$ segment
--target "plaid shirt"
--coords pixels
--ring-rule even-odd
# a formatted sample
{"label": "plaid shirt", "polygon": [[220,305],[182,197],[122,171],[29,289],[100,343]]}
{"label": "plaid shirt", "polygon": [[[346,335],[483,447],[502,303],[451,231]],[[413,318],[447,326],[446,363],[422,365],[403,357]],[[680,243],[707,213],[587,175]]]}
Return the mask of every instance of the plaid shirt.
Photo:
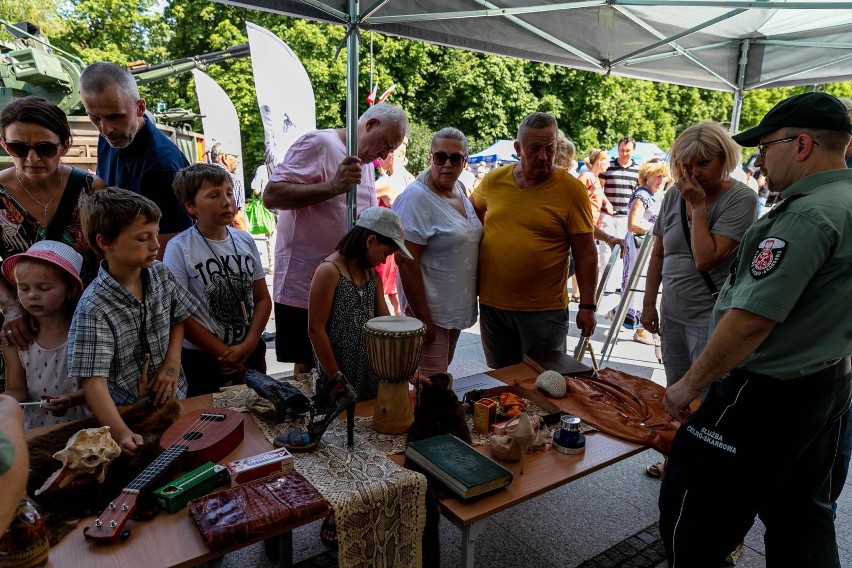
{"label": "plaid shirt", "polygon": [[[81,379],[91,377],[106,377],[110,394],[116,405],[128,405],[143,399],[139,394],[138,387],[145,353],[150,353],[148,372],[149,379],[154,377],[164,360],[168,347],[171,325],[184,320],[199,308],[198,301],[177,283],[164,264],[156,261],[152,268],[142,270],[144,302],[140,302],[121,284],[109,274],[104,260],[96,278],[83,294],[73,317],[68,339],[68,372],[71,379]],[[181,368],[178,383],[178,398],[185,398],[187,390],[186,378]]]}

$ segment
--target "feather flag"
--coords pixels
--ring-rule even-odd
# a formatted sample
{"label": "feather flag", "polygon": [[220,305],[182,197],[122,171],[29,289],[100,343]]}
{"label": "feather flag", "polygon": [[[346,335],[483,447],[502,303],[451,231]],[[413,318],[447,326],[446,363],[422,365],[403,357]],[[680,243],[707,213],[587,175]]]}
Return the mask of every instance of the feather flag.
{"label": "feather flag", "polygon": [[291,144],[300,136],[316,128],[316,114],[314,92],[307,73],[298,58],[286,43],[271,32],[247,21],[247,29],[252,60],[253,75],[261,117],[264,128],[264,160],[271,175],[277,165],[284,157]]}
{"label": "feather flag", "polygon": [[[199,105],[203,128],[207,142],[208,151],[216,142],[221,143],[231,151],[241,154],[241,141],[240,124],[234,105],[223,89],[210,77],[205,73],[195,68],[192,72],[195,82],[195,87]],[[241,159],[234,174],[245,188],[243,177],[243,160]]]}

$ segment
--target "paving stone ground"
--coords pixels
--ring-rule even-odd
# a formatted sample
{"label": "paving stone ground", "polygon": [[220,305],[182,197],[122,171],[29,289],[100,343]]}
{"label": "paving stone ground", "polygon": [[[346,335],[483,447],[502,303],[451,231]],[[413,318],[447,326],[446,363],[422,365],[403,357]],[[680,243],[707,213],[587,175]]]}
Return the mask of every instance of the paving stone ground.
{"label": "paving stone ground", "polygon": [[665,552],[657,524],[654,523],[622,541],[596,556],[580,564],[577,568],[656,568],[660,566],[665,566]]}

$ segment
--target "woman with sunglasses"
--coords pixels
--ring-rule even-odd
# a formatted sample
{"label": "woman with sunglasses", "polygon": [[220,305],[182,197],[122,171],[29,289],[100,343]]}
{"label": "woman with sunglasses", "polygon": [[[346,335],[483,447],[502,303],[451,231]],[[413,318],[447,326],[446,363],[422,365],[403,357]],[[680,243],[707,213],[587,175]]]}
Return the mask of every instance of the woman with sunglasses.
{"label": "woman with sunglasses", "polygon": [[[40,240],[56,240],[68,245],[84,256],[83,280],[86,285],[93,278],[97,269],[96,260],[84,237],[79,218],[78,201],[81,191],[90,192],[105,187],[104,182],[95,176],[61,163],[61,159],[69,150],[71,143],[71,131],[66,116],[55,104],[35,95],[12,99],[0,112],[0,145],[11,157],[14,166],[0,172],[0,256],[4,259],[27,251],[31,245]],[[0,278],[0,308],[5,319],[2,326],[2,343],[23,349],[33,341],[31,323],[22,317],[23,311],[8,282]]]}
{"label": "woman with sunglasses", "polygon": [[455,347],[461,332],[475,323],[477,318],[477,273],[479,244],[482,234],[482,226],[459,178],[467,161],[467,138],[457,128],[447,127],[433,135],[430,150],[430,166],[394,201],[393,208],[403,222],[406,246],[414,259],[409,261],[397,254],[401,282],[400,301],[406,313],[421,320],[427,328],[420,364],[420,376],[426,378],[437,373],[446,372],[453,358]]}
{"label": "woman with sunglasses", "polygon": [[[741,151],[728,132],[717,123],[705,122],[688,127],[676,139],[670,153],[670,163],[674,184],[666,193],[652,231],[656,238],[646,274],[646,285],[641,316],[642,326],[650,333],[660,335],[667,385],[672,385],[681,379],[707,344],[710,319],[717,292],[729,274],[729,268],[740,241],[747,228],[756,220],[757,195],[743,183],[731,178],[731,173],[739,166]],[[646,472],[653,477],[661,477],[665,465],[661,462],[647,467]],[[661,283],[663,291],[658,314],[657,299]]]}

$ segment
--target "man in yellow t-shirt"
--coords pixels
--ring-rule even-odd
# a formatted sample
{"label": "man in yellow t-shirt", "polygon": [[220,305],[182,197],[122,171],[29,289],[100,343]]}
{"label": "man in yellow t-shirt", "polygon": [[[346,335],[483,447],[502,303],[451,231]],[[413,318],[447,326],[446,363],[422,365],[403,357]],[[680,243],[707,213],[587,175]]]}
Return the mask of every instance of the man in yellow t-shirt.
{"label": "man in yellow t-shirt", "polygon": [[569,174],[554,165],[557,142],[558,125],[553,115],[537,112],[528,116],[521,122],[514,146],[521,162],[498,168],[486,175],[472,196],[472,201],[484,225],[479,258],[480,331],[487,363],[494,369],[521,362],[525,354],[546,351],[565,351],[568,328],[567,277],[569,254],[573,252],[581,298],[576,322],[583,336],[590,336],[595,329],[597,256],[593,234],[594,227],[588,195],[583,185]]}

